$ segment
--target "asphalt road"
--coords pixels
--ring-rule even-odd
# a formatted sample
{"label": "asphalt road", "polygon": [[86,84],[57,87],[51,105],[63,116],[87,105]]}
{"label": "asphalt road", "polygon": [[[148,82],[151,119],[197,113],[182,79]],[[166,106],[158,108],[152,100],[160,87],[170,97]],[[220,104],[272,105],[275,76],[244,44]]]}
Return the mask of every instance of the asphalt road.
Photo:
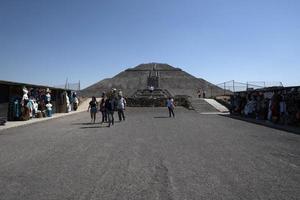
{"label": "asphalt road", "polygon": [[300,199],[300,135],[293,134],[217,115],[200,115],[193,111],[189,111],[182,108],[176,108],[176,118],[168,118],[166,109],[158,108],[144,108],[136,109],[132,108],[126,111],[127,118],[125,122],[117,123],[112,128],[107,128],[99,124],[89,124],[90,119],[87,112],[30,125],[6,130],[0,132],[0,200],[16,199],[21,200],[46,200],[83,199],[94,200],[129,199],[144,200],[160,199],[165,200],[234,199]]}

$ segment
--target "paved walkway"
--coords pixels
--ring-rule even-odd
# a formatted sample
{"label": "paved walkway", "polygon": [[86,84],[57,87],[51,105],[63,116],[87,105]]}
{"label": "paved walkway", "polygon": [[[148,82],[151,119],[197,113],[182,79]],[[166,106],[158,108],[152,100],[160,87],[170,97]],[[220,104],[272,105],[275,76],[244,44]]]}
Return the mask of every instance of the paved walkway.
{"label": "paved walkway", "polygon": [[298,134],[300,135],[300,127],[287,125],[276,124],[268,121],[263,120],[259,120],[251,118],[244,117],[236,115],[226,115],[229,117],[236,119],[241,120],[252,123],[258,124],[264,126],[266,126],[272,128],[289,132],[293,133]]}
{"label": "paved walkway", "polygon": [[265,199],[292,200],[299,199],[300,193],[300,136],[286,132],[218,115],[200,115],[196,112],[176,107],[175,112],[177,118],[169,118],[167,108],[127,108],[126,113],[126,121],[118,123],[108,129],[105,124],[91,124],[89,113],[84,112],[27,126],[8,129],[0,132],[0,199],[7,200],[18,199],[59,200],[65,199],[80,200],[96,200],[100,199],[111,200],[205,200],[209,199],[218,200]]}

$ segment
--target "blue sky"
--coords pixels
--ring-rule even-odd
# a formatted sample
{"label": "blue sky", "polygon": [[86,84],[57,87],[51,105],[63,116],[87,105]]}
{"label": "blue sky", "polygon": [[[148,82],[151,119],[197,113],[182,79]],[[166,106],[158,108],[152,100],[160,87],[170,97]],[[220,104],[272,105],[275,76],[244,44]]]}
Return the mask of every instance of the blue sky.
{"label": "blue sky", "polygon": [[300,85],[300,0],[146,0],[111,0],[107,1],[95,0],[25,0],[0,0],[0,79],[39,84],[54,85],[63,84],[68,76],[69,82],[76,82],[80,80],[83,88],[104,78],[113,76],[129,67],[133,67],[141,63],[156,62],[168,63],[173,66],[181,68],[194,76],[203,78],[213,83],[219,83],[230,80],[243,81],[281,81],[286,85]]}

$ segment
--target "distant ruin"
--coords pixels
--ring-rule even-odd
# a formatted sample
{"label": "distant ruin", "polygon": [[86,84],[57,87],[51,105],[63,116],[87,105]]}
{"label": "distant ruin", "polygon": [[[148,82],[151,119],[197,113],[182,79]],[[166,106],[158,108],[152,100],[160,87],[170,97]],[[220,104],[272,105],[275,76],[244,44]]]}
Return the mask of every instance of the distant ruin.
{"label": "distant ruin", "polygon": [[[199,90],[206,92],[207,97],[219,95],[223,93],[222,89],[214,85],[203,79],[197,78],[178,68],[173,67],[167,64],[155,63],[149,63],[147,64],[141,64],[133,68],[130,68],[118,74],[112,78],[105,79],[86,88],[80,92],[81,96],[91,97],[92,96],[101,96],[102,92],[110,91],[113,88],[121,89],[125,97],[130,98],[146,98],[151,99],[166,98],[170,96],[174,97],[177,96],[197,97]],[[153,91],[149,90],[152,86]]]}

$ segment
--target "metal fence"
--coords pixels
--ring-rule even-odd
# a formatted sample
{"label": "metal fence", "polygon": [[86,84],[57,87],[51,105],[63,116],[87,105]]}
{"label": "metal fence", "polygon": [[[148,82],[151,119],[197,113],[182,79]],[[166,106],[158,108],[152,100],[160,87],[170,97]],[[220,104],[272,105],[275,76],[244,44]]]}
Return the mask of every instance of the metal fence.
{"label": "metal fence", "polygon": [[72,83],[66,82],[66,83],[62,85],[57,85],[53,87],[62,88],[63,88],[75,91],[79,91],[80,89],[80,81],[76,83]]}
{"label": "metal fence", "polygon": [[[218,90],[216,93],[216,89],[213,89],[212,94],[212,96],[225,95],[229,95],[233,93],[234,92],[238,92],[247,91],[265,88],[272,87],[283,87],[283,84],[280,82],[276,82],[258,81],[251,81],[244,83],[232,80],[230,81],[225,82],[217,84],[216,85]],[[219,90],[219,89],[222,91],[221,93]]]}

